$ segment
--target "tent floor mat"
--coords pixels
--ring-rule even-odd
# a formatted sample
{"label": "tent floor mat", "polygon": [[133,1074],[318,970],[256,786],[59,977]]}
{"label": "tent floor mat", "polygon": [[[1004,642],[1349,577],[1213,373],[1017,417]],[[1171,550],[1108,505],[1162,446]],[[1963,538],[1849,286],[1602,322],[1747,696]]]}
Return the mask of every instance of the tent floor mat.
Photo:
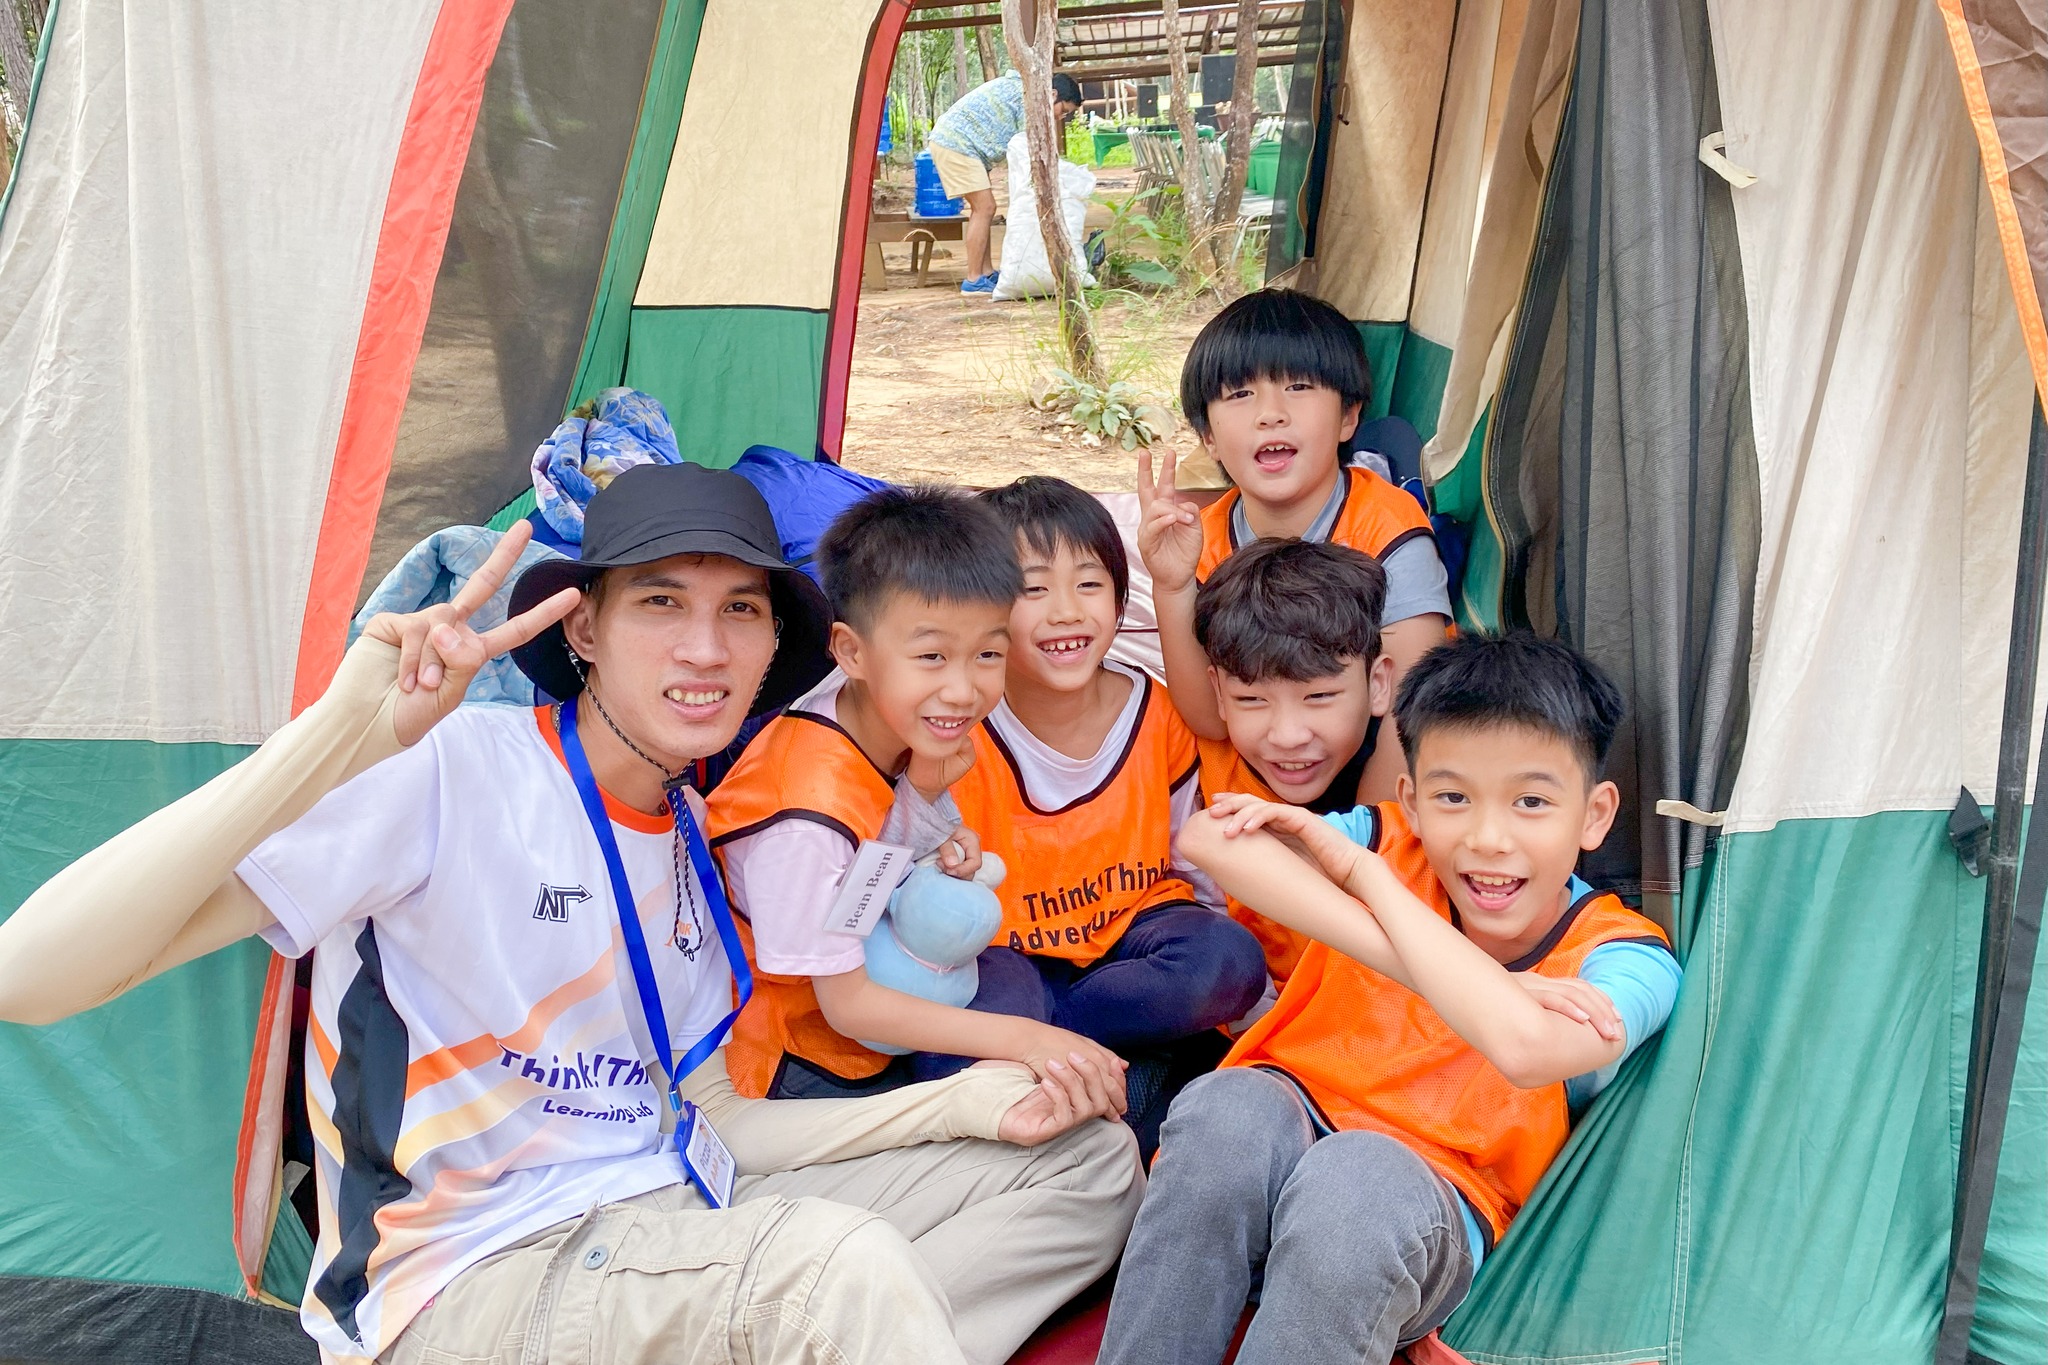
{"label": "tent floor mat", "polygon": [[0,1360],[24,1360],[46,1365],[165,1365],[169,1362],[204,1362],[222,1365],[316,1365],[318,1350],[299,1325],[297,1313],[210,1291],[180,1287],[77,1279],[0,1275]]}

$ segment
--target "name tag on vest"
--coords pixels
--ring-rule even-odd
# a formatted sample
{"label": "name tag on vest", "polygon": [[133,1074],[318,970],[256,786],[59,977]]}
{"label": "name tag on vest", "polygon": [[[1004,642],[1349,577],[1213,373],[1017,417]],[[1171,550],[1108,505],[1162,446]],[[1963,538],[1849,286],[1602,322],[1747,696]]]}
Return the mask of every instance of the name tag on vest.
{"label": "name tag on vest", "polygon": [[913,867],[913,851],[907,847],[870,840],[861,843],[852,864],[845,875],[823,926],[827,932],[864,938],[871,934],[891,894]]}

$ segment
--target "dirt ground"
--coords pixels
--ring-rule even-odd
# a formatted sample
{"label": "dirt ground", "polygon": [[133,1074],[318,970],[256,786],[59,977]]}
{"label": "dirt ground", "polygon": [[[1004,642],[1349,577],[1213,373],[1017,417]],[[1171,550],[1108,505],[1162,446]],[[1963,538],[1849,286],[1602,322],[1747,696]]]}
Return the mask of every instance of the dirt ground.
{"label": "dirt ground", "polygon": [[[1030,401],[1060,362],[1053,310],[1045,300],[998,302],[959,294],[965,258],[958,242],[938,245],[923,289],[917,286],[906,245],[884,245],[887,287],[861,293],[842,459],[848,467],[895,481],[941,481],[986,488],[1031,473],[1058,475],[1094,492],[1132,491],[1137,457],[1117,446],[1091,446],[1077,429],[1033,408]],[[1212,299],[1183,301],[1112,293],[1094,320],[1113,378],[1130,381],[1150,401],[1173,408],[1181,362],[1194,336],[1219,305]],[[1187,427],[1179,424],[1169,441],[1185,462],[1180,482],[1190,488],[1221,486],[1221,479]],[[1098,194],[1122,198],[1136,187],[1130,168],[1097,168]],[[909,198],[909,173],[895,170],[878,189],[878,207],[905,207]],[[1110,210],[1096,203],[1088,216],[1090,232],[1107,223]],[[1005,177],[998,166],[995,182],[999,214],[1007,210]],[[997,224],[992,251],[1000,262],[1003,227]]]}

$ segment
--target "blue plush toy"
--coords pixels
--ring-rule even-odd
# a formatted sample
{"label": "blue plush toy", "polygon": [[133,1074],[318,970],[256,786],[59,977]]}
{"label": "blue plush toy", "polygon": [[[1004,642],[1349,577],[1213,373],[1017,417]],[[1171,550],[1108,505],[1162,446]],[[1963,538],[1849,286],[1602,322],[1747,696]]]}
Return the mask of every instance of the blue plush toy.
{"label": "blue plush toy", "polygon": [[[978,989],[977,956],[991,942],[1001,923],[1001,904],[994,891],[1006,874],[1001,858],[986,852],[974,880],[965,880],[947,875],[932,860],[918,864],[891,897],[886,913],[865,942],[866,970],[869,979],[889,988],[946,1005],[966,1007]],[[863,1041],[874,1051],[902,1055],[911,1049]]]}

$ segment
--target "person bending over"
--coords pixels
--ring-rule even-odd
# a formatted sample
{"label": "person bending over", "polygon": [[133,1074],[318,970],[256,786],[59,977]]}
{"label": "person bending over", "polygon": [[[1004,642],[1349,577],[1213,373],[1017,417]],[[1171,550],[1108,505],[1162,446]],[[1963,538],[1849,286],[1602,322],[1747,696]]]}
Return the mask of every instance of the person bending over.
{"label": "person bending over", "polygon": [[[738,476],[687,465],[629,469],[589,505],[583,560],[530,565],[514,587],[512,620],[480,635],[465,620],[500,587],[529,535],[518,526],[452,603],[370,621],[323,697],[236,767],[60,872],[0,927],[0,1019],[48,1023],[253,933],[292,957],[315,952],[306,1062],[321,1228],[301,1316],[326,1360],[619,1362],[730,1351],[775,1361],[1003,1360],[1051,1307],[1111,1261],[1142,1185],[1111,1098],[1109,1078],[1085,1059],[1045,1086],[1020,1069],[984,1069],[854,1106],[764,1103],[735,1095],[718,1044],[747,975],[701,832],[702,808],[672,777],[730,742],[747,711],[781,705],[820,675],[828,615],[818,592],[781,560],[767,504]],[[506,649],[559,707],[457,707],[480,666]]]}
{"label": "person bending over", "polygon": [[[990,244],[996,208],[989,168],[1006,156],[1008,145],[1025,125],[1025,93],[1020,75],[1014,70],[965,94],[934,120],[927,145],[947,197],[965,199],[969,218],[964,233],[967,278],[960,287],[962,294],[990,297],[998,280]],[[1055,127],[1062,127],[1083,102],[1079,85],[1068,75],[1057,73],[1052,77]],[[1012,212],[1035,213],[1035,206],[1012,206]]]}
{"label": "person bending over", "polygon": [[1191,1084],[1175,1102],[1112,1301],[1102,1357],[1106,1365],[1220,1361],[1257,1275],[1261,1294],[1237,1359],[1245,1364],[1382,1361],[1443,1322],[1567,1138],[1573,1117],[1670,1015],[1681,975],[1662,931],[1573,874],[1578,854],[1599,847],[1617,811],[1617,791],[1599,772],[1623,706],[1616,688],[1566,645],[1524,637],[1468,637],[1426,654],[1403,683],[1396,712],[1408,765],[1395,801],[1331,816],[1244,796],[1222,798],[1182,834],[1185,851],[1230,891],[1315,939],[1274,1009],[1241,1037],[1222,1069]]}

